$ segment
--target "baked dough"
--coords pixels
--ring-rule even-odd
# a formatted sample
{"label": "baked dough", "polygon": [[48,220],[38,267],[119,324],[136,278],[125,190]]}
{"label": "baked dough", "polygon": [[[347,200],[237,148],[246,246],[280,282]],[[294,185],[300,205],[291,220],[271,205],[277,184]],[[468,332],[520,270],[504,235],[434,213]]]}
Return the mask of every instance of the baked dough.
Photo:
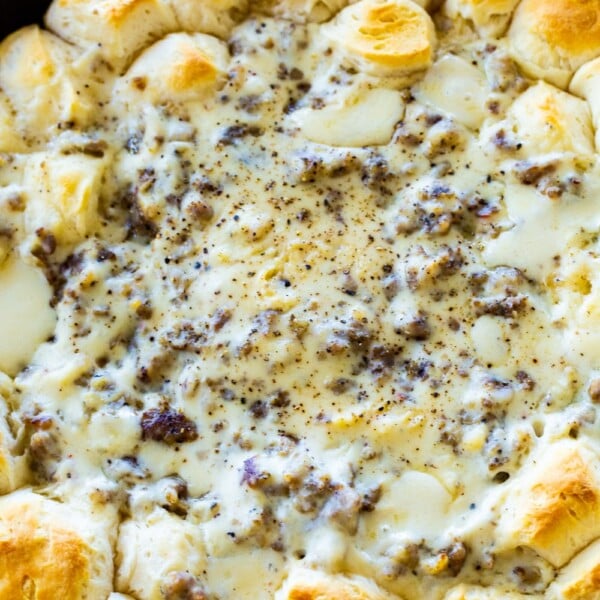
{"label": "baked dough", "polygon": [[445,597],[444,600],[498,600],[505,599],[516,600],[528,597],[523,595],[490,588],[484,588],[477,586],[461,585],[456,588],[451,590]]}
{"label": "baked dough", "polygon": [[509,127],[514,131],[515,137],[522,145],[524,153],[528,156],[558,152],[565,152],[583,156],[591,156],[595,153],[594,136],[590,111],[587,104],[578,98],[544,82],[540,82],[530,88],[517,99],[508,111]]}
{"label": "baked dough", "polygon": [[112,588],[112,534],[110,530],[110,521],[103,522],[101,513],[72,506],[66,506],[27,490],[23,490],[3,497],[1,503],[0,530],[0,593],[7,598],[33,598],[41,600],[60,597],[66,600],[94,599],[108,596]]}
{"label": "baked dough", "polygon": [[593,117],[596,134],[596,149],[600,149],[600,113],[599,109],[600,87],[600,59],[595,59],[584,65],[577,71],[570,84],[570,91],[584,98],[588,101]]}
{"label": "baked dough", "polygon": [[345,51],[348,60],[357,64],[367,72],[382,75],[405,76],[425,69],[431,64],[436,41],[434,27],[430,17],[419,5],[409,0],[361,0],[341,11],[333,23],[325,29],[327,35]]}
{"label": "baked dough", "polygon": [[98,49],[100,55],[117,70],[121,70],[130,63],[135,54],[153,40],[169,32],[177,29],[176,17],[171,7],[160,0],[102,0],[98,2],[90,0],[62,0],[52,3],[46,15],[46,24],[49,29],[67,41],[83,47]]}
{"label": "baked dough", "polygon": [[514,10],[520,0],[448,0],[445,4],[445,9],[448,15],[453,18],[460,17],[473,23],[477,30],[485,34],[492,36],[500,36],[504,34],[507,28]]}
{"label": "baked dough", "polygon": [[59,242],[73,243],[82,239],[93,230],[97,213],[98,193],[98,186],[103,174],[104,162],[103,157],[96,157],[82,154],[65,157],[62,153],[50,152],[29,155],[24,180],[24,188],[28,198],[25,214],[25,226],[27,231],[34,235],[41,229],[53,234]]}
{"label": "baked dough", "polygon": [[206,556],[195,527],[161,508],[156,508],[151,513],[127,520],[120,526],[117,553],[119,568],[117,575],[117,589],[122,592],[130,593],[135,597],[151,600],[164,598],[163,592],[169,588],[177,588],[177,579],[189,580],[191,587],[195,578],[201,575],[206,561]]}
{"label": "baked dough", "polygon": [[270,15],[301,22],[323,22],[328,20],[348,4],[347,0],[263,0],[256,3],[254,7]]}
{"label": "baked dough", "polygon": [[200,2],[193,0],[170,0],[169,3],[176,16],[178,28],[187,31],[204,33],[226,38],[235,24],[244,18],[248,9],[249,4],[248,0],[208,0]]}
{"label": "baked dough", "polygon": [[292,571],[286,579],[283,586],[275,595],[275,600],[327,600],[331,599],[358,600],[393,600],[397,598],[380,589],[371,581],[358,577],[348,577],[341,575],[330,575],[317,571],[299,568]]}
{"label": "baked dough", "polygon": [[560,0],[556,2],[547,2],[543,0],[522,0],[516,10],[508,33],[508,37],[514,57],[526,73],[536,78],[543,79],[565,90],[576,69],[586,62],[600,55],[600,6],[596,0]]}
{"label": "baked dough", "polygon": [[598,542],[596,541],[579,554],[566,566],[561,570],[556,580],[549,589],[549,598],[563,598],[566,600],[581,600],[592,599],[598,595],[598,590],[600,587],[600,567],[598,559]]}
{"label": "baked dough", "polygon": [[504,512],[498,531],[512,535],[517,544],[526,545],[532,548],[556,567],[564,565],[577,552],[600,535],[600,481],[597,469],[597,456],[571,443],[566,442],[553,446],[552,451],[544,456],[542,451],[539,459],[532,466],[530,472],[524,471],[522,482],[517,482]]}
{"label": "baked dough", "polygon": [[[4,318],[0,326],[0,370],[12,377],[29,363],[37,347],[53,334],[56,324],[56,314],[50,303],[52,296],[52,291],[42,271],[35,266],[25,263],[21,260],[10,257],[0,265],[0,305]],[[4,433],[4,442],[8,441]]]}
{"label": "baked dough", "polygon": [[480,71],[463,59],[451,54],[443,56],[431,66],[423,80],[415,89],[415,95],[421,101],[449,114],[458,122],[474,129],[478,129],[486,118],[485,109],[485,103],[487,96],[487,83]]}
{"label": "baked dough", "polygon": [[[93,106],[83,82],[78,80],[71,67],[76,58],[76,53],[73,48],[51,33],[40,30],[36,25],[21,30],[5,39],[0,46],[0,75],[3,89],[17,115],[15,126],[20,134],[34,140],[40,136],[44,142],[54,133],[62,127],[83,128],[89,123]],[[10,143],[6,150],[13,150]]]}
{"label": "baked dough", "polygon": [[298,110],[294,115],[294,119],[303,135],[309,140],[337,147],[356,147],[387,144],[391,140],[395,126],[401,119],[404,113],[404,106],[401,94],[395,90],[379,89],[363,91],[358,95],[343,96],[329,106],[321,109],[306,108]]}
{"label": "baked dough", "polygon": [[176,33],[169,35],[153,45],[142,53],[124,75],[124,86],[116,101],[122,100],[124,95],[131,97],[130,103],[133,109],[141,94],[145,96],[154,104],[199,99],[207,95],[213,96],[215,90],[222,81],[229,61],[226,46],[219,40],[209,35]]}

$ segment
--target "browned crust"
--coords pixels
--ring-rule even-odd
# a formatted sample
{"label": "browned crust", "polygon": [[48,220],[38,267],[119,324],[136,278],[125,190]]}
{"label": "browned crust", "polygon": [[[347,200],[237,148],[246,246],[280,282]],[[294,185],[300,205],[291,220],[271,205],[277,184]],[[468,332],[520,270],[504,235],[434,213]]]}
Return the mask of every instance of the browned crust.
{"label": "browned crust", "polygon": [[532,540],[543,545],[553,544],[554,535],[557,528],[566,528],[584,519],[588,514],[597,510],[598,506],[598,495],[595,483],[587,466],[577,452],[572,451],[553,469],[549,471],[546,478],[532,487],[533,498],[538,499],[538,506],[530,513],[526,523],[526,530]]}
{"label": "browned crust", "polygon": [[561,48],[570,54],[578,55],[593,51],[600,51],[600,2],[596,0],[524,0],[518,10],[524,14],[531,24],[531,30],[545,40],[550,45]]}
{"label": "browned crust", "polygon": [[88,549],[81,539],[72,532],[60,527],[41,522],[36,513],[36,507],[18,504],[11,507],[1,515],[2,523],[0,527],[0,599],[49,600],[81,600],[84,596],[85,589],[89,576],[89,566]]}

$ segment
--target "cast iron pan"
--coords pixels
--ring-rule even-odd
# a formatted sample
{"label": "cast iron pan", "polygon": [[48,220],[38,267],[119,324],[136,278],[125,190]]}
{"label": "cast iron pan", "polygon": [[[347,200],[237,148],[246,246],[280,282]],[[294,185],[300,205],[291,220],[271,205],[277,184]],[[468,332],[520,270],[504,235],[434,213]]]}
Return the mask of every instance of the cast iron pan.
{"label": "cast iron pan", "polygon": [[0,39],[13,32],[21,27],[35,23],[40,24],[42,23],[43,16],[49,4],[49,0],[0,0]]}

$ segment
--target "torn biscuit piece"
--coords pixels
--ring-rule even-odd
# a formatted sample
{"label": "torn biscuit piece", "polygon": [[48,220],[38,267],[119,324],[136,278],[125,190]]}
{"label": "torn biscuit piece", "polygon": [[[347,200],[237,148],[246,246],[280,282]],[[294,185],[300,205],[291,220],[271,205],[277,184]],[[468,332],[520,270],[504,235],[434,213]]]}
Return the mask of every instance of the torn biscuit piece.
{"label": "torn biscuit piece", "polygon": [[523,0],[516,9],[508,34],[511,51],[515,59],[525,73],[531,77],[543,79],[565,90],[573,73],[584,63],[600,55],[600,3],[596,0]]}
{"label": "torn biscuit piece", "polygon": [[523,152],[529,156],[559,152],[564,152],[589,156],[594,154],[593,130],[589,108],[585,102],[578,98],[544,82],[538,82],[519,97],[510,108],[508,112],[509,131],[513,132],[516,140],[522,144]]}
{"label": "torn biscuit piece", "polygon": [[15,492],[0,499],[0,597],[8,599],[24,598],[74,600],[105,598],[112,592],[113,561],[112,556],[112,542],[114,523],[100,510],[59,503],[26,489]]}
{"label": "torn biscuit piece", "polygon": [[191,580],[202,573],[206,560],[201,539],[195,526],[157,506],[151,513],[137,515],[125,521],[120,528],[117,549],[118,568],[117,577],[117,587],[120,592],[133,594],[136,598],[145,599],[161,598],[161,588],[168,588],[177,578],[177,574],[184,573],[188,574]]}
{"label": "torn biscuit piece", "polygon": [[[0,377],[2,372],[14,376],[28,365],[37,348],[53,333],[56,325],[56,312],[50,305],[52,290],[41,269],[26,263],[12,255],[0,267],[0,311],[2,315],[0,322]],[[4,476],[0,475],[0,491],[7,491],[11,477],[3,483]],[[0,436],[3,442],[7,440],[8,431],[3,432],[0,425]],[[1,462],[11,462],[7,454]],[[3,389],[0,385],[0,397]],[[0,467],[0,474],[5,469]]]}
{"label": "torn biscuit piece", "polygon": [[315,22],[320,23],[328,20],[348,4],[348,0],[261,0],[253,4],[253,8],[269,15],[301,23],[310,22]]}
{"label": "torn biscuit piece", "polygon": [[357,64],[360,69],[370,74],[381,76],[404,77],[427,68],[431,64],[436,43],[435,28],[429,15],[422,7],[410,0],[361,0],[341,11],[331,23],[323,27],[325,33],[342,51],[346,59]]}
{"label": "torn biscuit piece", "polygon": [[479,70],[462,58],[452,54],[446,54],[434,63],[427,72],[424,78],[414,89],[413,94],[419,101],[428,104],[450,115],[457,121],[473,129],[480,127],[485,118],[484,108],[488,92],[485,79]]}
{"label": "torn biscuit piece", "polygon": [[578,555],[560,571],[556,579],[549,588],[548,597],[553,599],[568,600],[593,600],[600,597],[600,540],[596,540]]}
{"label": "torn biscuit piece", "polygon": [[472,22],[477,31],[484,35],[497,37],[503,35],[508,25],[513,12],[519,1],[520,0],[447,0],[444,9],[448,16],[455,18],[459,16],[468,21]]}
{"label": "torn biscuit piece", "polygon": [[600,152],[600,58],[596,58],[582,66],[576,73],[573,78],[570,85],[569,90],[573,93],[587,100],[592,114],[595,131],[595,136],[596,150]]}
{"label": "torn biscuit piece", "polygon": [[205,34],[195,34],[178,33],[169,35],[147,49],[138,57],[117,86],[116,101],[128,98],[136,105],[141,97],[147,98],[155,104],[198,99],[215,89],[228,65],[228,54],[225,44],[216,38]]}
{"label": "torn biscuit piece", "polygon": [[532,549],[555,567],[561,567],[590,542],[600,536],[600,476],[597,454],[577,442],[561,441],[541,451],[523,471],[521,476],[512,484],[498,527],[498,548],[526,546]]}
{"label": "torn biscuit piece", "polygon": [[25,151],[27,147],[24,139],[17,129],[16,116],[16,112],[12,108],[5,93],[0,93],[0,152],[21,152]]}
{"label": "torn biscuit piece", "polygon": [[14,386],[11,378],[5,374],[0,369],[0,494],[6,494],[16,489],[25,483],[27,479],[28,471],[25,457],[15,452],[15,440],[8,421],[10,408],[15,403],[14,392]]}
{"label": "torn biscuit piece", "polygon": [[160,0],[55,0],[51,5],[45,17],[46,27],[67,41],[80,47],[93,48],[117,71],[122,71],[131,61],[136,53],[167,33],[178,29],[176,17],[171,7]]}
{"label": "torn biscuit piece", "polygon": [[31,26],[20,30],[6,38],[0,45],[0,78],[3,89],[14,111],[14,125],[25,137],[46,139],[48,135],[67,125],[71,128],[84,128],[91,120],[93,103],[86,90],[85,82],[76,77],[71,69],[71,65],[75,59],[75,49],[56,36],[35,26]]}
{"label": "torn biscuit piece", "polygon": [[373,89],[365,91],[361,94],[342,97],[321,109],[316,110],[311,107],[306,107],[293,113],[292,118],[307,139],[319,143],[335,146],[358,147],[362,146],[387,144],[392,137],[394,129],[404,113],[404,106],[400,91],[385,89]]}
{"label": "torn biscuit piece", "polygon": [[233,27],[245,17],[249,7],[249,0],[168,0],[174,12],[178,25],[177,29],[189,32],[197,32],[214,35],[226,40]]}
{"label": "torn biscuit piece", "polygon": [[53,235],[57,243],[76,243],[88,235],[97,224],[97,210],[101,179],[106,165],[105,159],[81,154],[64,155],[57,152],[39,152],[31,155],[24,181],[27,198],[25,217],[26,230],[33,236],[41,230]]}
{"label": "torn biscuit piece", "polygon": [[275,600],[398,600],[398,597],[385,591],[372,581],[363,577],[340,575],[331,575],[319,571],[303,568],[294,568],[275,595]]}
{"label": "torn biscuit piece", "polygon": [[507,591],[492,587],[483,587],[472,585],[465,585],[463,584],[449,590],[443,600],[514,600],[531,598],[531,596],[521,594]]}

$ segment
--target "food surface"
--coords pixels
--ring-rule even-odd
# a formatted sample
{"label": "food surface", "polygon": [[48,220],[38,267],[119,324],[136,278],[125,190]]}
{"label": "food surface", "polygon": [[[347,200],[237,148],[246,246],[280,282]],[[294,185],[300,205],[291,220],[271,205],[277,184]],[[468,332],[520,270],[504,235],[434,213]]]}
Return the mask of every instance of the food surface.
{"label": "food surface", "polygon": [[600,599],[600,326],[600,1],[594,0],[447,0],[443,3],[405,0],[195,0],[54,0],[44,24],[19,30],[0,45],[0,597],[34,600],[391,600]]}

